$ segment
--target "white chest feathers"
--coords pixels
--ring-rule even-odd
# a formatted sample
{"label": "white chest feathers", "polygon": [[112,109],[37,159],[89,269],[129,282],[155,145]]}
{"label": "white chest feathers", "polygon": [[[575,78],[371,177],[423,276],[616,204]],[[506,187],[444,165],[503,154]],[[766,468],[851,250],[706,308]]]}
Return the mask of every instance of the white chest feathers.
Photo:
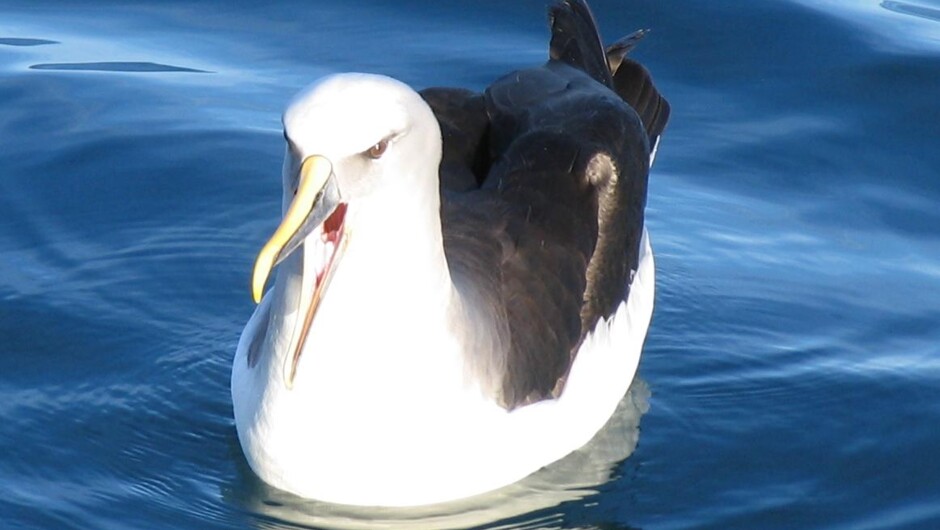
{"label": "white chest feathers", "polygon": [[[267,483],[304,497],[345,504],[388,506],[424,505],[472,496],[510,484],[584,445],[606,423],[633,380],[652,313],[654,292],[654,264],[648,240],[644,232],[638,271],[633,278],[630,297],[609,320],[601,322],[579,350],[562,397],[506,411],[487,399],[466,378],[459,343],[449,334],[446,312],[430,306],[412,307],[396,293],[393,304],[376,301],[370,293],[388,293],[378,288],[392,280],[378,275],[356,285],[357,295],[327,297],[313,327],[291,390],[285,386],[281,367],[295,313],[288,308],[268,326],[264,316],[287,281],[281,278],[258,309],[242,335],[233,368],[232,391],[238,434],[251,468]],[[266,333],[257,365],[249,367],[247,348],[257,333]],[[338,272],[330,293],[352,292],[355,265],[345,278]],[[351,321],[348,316],[355,313],[362,317]]]}

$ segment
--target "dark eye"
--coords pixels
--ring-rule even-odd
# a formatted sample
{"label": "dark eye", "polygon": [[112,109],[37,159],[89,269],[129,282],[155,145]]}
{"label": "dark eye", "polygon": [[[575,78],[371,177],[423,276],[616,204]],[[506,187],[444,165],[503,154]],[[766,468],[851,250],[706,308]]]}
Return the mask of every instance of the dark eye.
{"label": "dark eye", "polygon": [[381,140],[366,151],[367,156],[373,159],[378,159],[386,152],[388,145],[388,139],[384,140]]}

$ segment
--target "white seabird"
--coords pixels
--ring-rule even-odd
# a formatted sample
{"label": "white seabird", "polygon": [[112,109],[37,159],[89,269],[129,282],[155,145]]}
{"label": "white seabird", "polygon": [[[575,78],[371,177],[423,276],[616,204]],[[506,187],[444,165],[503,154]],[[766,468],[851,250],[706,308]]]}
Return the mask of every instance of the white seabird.
{"label": "white seabird", "polygon": [[[654,266],[643,217],[651,156],[670,112],[644,68],[625,56],[643,34],[636,33],[603,50],[591,12],[581,0],[567,0],[550,8],[553,29],[547,64],[507,75],[480,94],[458,89],[429,89],[420,94],[392,78],[365,74],[334,75],[319,81],[296,97],[283,116],[287,149],[283,171],[283,221],[257,258],[251,289],[259,304],[239,340],[232,373],[232,393],[237,433],[250,467],[268,484],[304,497],[345,504],[385,506],[423,505],[471,496],[510,484],[582,446],[605,424],[634,377],[653,308]],[[274,286],[262,297],[266,279],[277,265]]]}

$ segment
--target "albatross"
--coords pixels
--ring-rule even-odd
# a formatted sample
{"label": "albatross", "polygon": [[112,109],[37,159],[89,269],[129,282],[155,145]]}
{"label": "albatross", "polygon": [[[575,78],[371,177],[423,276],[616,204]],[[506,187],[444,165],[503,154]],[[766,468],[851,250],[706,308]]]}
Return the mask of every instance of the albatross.
{"label": "albatross", "polygon": [[[306,498],[351,505],[416,506],[470,497],[511,484],[586,444],[605,424],[634,379],[653,308],[654,261],[644,222],[648,173],[670,109],[645,68],[626,55],[645,33],[638,31],[604,48],[590,10],[582,0],[566,0],[550,7],[549,59],[542,66],[511,72],[480,93],[456,88],[433,88],[418,92],[393,78],[359,73],[326,76],[299,94],[282,115],[287,148],[282,173],[282,221],[256,258],[251,287],[257,307],[241,335],[234,360],[231,384],[236,431],[250,468],[268,484]],[[273,286],[263,292],[273,271]]]}

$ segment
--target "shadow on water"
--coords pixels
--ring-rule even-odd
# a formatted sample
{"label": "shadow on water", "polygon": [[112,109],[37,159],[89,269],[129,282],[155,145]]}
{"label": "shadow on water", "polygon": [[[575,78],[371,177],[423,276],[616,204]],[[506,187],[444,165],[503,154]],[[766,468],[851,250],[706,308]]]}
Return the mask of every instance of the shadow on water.
{"label": "shadow on water", "polygon": [[940,21],[940,9],[898,1],[889,1],[885,0],[880,4],[883,8],[897,13],[919,17],[927,20]]}
{"label": "shadow on water", "polygon": [[20,38],[0,37],[0,45],[16,46],[23,47],[37,46],[53,44],[59,44],[59,41],[31,38]]}
{"label": "shadow on water", "polygon": [[212,73],[205,70],[148,62],[86,62],[84,63],[47,63],[31,65],[29,68],[35,70],[83,71],[118,72],[159,72]]}
{"label": "shadow on water", "polygon": [[408,530],[431,529],[437,530],[478,527],[506,529],[554,528],[567,526],[564,504],[584,500],[598,493],[598,489],[611,479],[620,463],[632,454],[638,444],[640,419],[649,409],[650,389],[642,379],[636,378],[608,424],[587,445],[519,482],[489,493],[458,501],[424,507],[402,508],[353,507],[303,499],[267,486],[254,475],[241,455],[237,440],[232,440],[232,457],[238,461],[238,472],[229,485],[223,485],[223,496],[227,502],[241,507],[256,518],[256,526],[260,528],[285,528],[353,529],[365,526]]}

